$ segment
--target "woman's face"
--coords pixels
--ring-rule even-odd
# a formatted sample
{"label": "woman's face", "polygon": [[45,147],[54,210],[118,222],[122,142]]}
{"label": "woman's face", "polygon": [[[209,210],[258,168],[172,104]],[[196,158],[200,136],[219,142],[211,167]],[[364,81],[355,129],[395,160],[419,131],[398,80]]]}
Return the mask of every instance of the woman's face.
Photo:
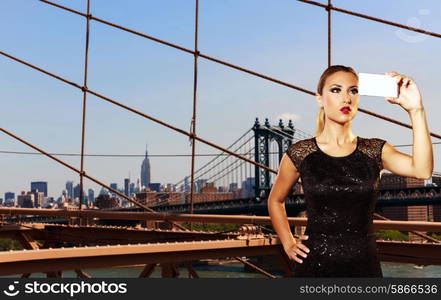
{"label": "woman's face", "polygon": [[326,80],[322,91],[322,95],[317,95],[317,101],[321,107],[323,106],[326,118],[338,123],[343,124],[351,121],[355,116],[358,110],[359,99],[358,88],[358,77],[349,72],[338,71],[329,76]]}

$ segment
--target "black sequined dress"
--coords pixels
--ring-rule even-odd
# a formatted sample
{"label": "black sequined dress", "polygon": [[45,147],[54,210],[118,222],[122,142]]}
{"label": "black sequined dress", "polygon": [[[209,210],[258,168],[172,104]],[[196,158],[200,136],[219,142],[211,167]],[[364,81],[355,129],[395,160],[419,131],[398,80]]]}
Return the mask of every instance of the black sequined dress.
{"label": "black sequined dress", "polygon": [[300,257],[304,263],[294,262],[294,277],[383,277],[376,246],[376,240],[373,229],[373,214],[378,195],[379,174],[382,169],[381,151],[385,141],[377,138],[370,139],[357,137],[357,147],[351,154],[341,157],[336,157],[326,154],[318,146],[315,138],[302,140],[290,146],[286,152],[299,171],[304,193],[308,220],[305,232],[310,238],[301,242],[311,250],[306,258]]}

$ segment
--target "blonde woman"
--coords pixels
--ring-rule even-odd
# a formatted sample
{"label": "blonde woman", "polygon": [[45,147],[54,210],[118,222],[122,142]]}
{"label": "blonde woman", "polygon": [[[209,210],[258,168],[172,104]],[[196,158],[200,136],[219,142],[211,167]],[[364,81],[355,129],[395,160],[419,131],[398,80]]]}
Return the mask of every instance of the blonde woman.
{"label": "blonde woman", "polygon": [[[279,237],[286,253],[294,262],[294,277],[383,277],[378,255],[373,227],[373,214],[378,195],[379,174],[383,168],[402,176],[426,179],[431,177],[433,169],[433,151],[424,108],[419,90],[412,78],[393,72],[385,74],[395,77],[399,88],[398,98],[385,98],[388,102],[399,105],[408,112],[413,128],[413,156],[399,152],[382,138],[363,138],[352,133],[351,123],[357,112],[359,101],[357,73],[350,67],[335,65],[326,69],[319,80],[316,97],[320,110],[318,115],[316,137],[299,141],[289,147],[282,159],[277,175],[268,200],[268,208],[273,226]],[[300,177],[304,192],[308,219],[305,234],[296,239],[292,234],[287,219],[284,201]]]}

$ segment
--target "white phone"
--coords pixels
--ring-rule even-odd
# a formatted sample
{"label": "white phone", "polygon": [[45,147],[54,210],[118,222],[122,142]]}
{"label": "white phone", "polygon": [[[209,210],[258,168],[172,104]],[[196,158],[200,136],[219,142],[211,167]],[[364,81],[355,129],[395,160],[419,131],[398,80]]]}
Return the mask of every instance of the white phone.
{"label": "white phone", "polygon": [[398,97],[398,85],[395,78],[391,76],[387,75],[375,74],[363,73],[359,73],[359,84],[358,82],[359,90],[360,95],[374,96],[387,97],[391,97],[395,98]]}

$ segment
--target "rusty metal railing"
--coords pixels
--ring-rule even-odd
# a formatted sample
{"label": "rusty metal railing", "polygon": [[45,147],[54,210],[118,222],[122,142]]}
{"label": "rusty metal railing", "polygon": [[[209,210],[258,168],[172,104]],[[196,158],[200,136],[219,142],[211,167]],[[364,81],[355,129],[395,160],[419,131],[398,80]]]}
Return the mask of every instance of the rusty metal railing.
{"label": "rusty metal railing", "polygon": [[[189,222],[195,222],[227,224],[247,224],[270,225],[272,224],[269,216],[239,215],[192,214],[181,214],[153,212],[127,212],[113,211],[91,210],[74,210],[52,209],[13,208],[0,207],[0,215],[6,216],[23,216],[27,215],[42,216],[50,216],[71,218],[96,218],[122,220],[151,220],[166,221]],[[406,231],[420,231],[441,232],[441,222],[413,221],[377,220],[373,220],[375,230],[382,229],[392,229]],[[307,218],[301,217],[289,217],[288,219],[290,226],[306,226],[307,222]]]}

